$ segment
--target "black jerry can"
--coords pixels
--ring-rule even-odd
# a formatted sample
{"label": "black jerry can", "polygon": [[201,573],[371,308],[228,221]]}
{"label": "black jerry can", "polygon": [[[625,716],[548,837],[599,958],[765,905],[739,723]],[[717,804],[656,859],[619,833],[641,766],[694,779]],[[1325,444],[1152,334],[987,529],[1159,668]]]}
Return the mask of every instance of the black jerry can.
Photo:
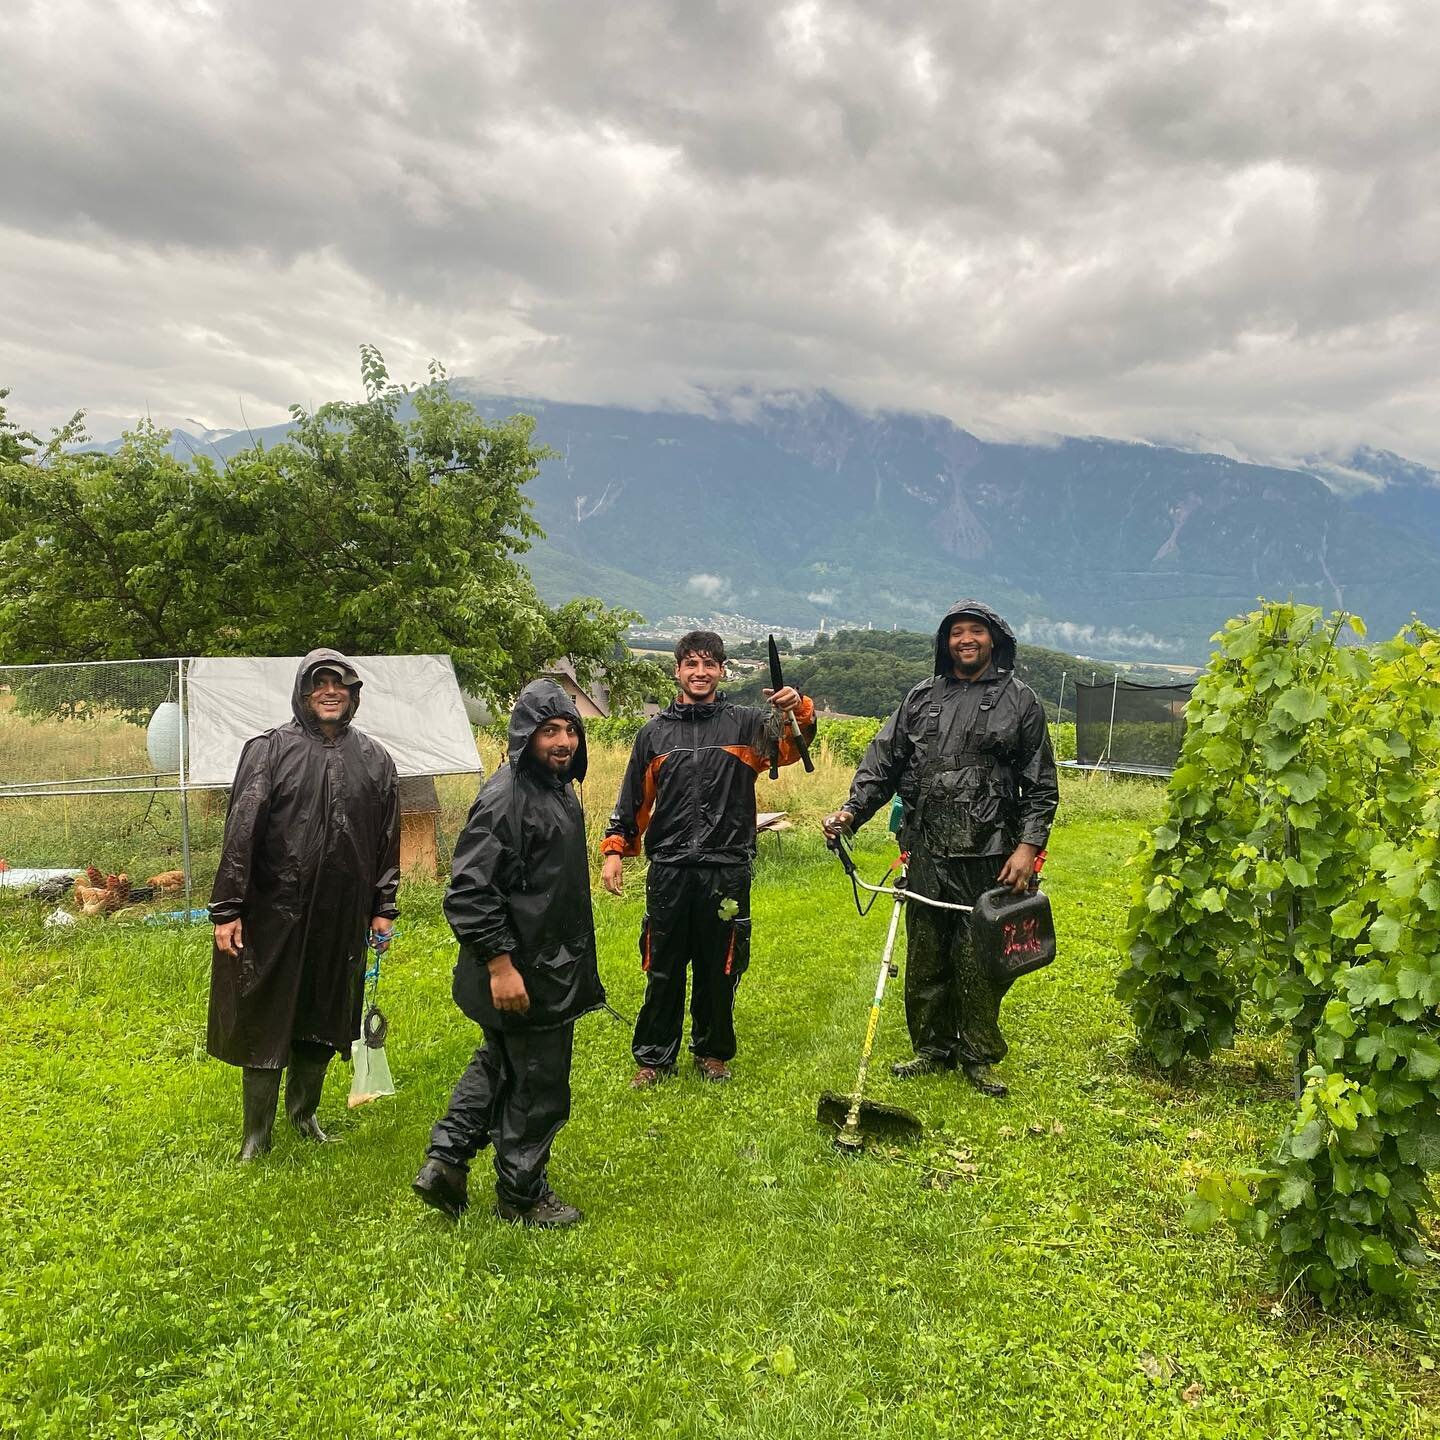
{"label": "black jerry can", "polygon": [[1006,886],[985,891],[978,899],[971,918],[971,936],[977,961],[993,980],[1009,981],[1050,964],[1056,956],[1056,938],[1049,897],[1039,888],[1018,893]]}

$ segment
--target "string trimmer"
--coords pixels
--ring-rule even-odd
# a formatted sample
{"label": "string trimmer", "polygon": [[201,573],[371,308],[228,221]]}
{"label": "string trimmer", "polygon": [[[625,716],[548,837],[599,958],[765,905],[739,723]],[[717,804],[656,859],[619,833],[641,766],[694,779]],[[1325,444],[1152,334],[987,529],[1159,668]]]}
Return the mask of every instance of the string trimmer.
{"label": "string trimmer", "polygon": [[831,843],[855,890],[857,909],[865,916],[876,901],[861,905],[858,892],[863,889],[876,897],[885,894],[895,897],[867,1024],[854,1091],[851,1095],[822,1092],[817,1107],[817,1120],[836,1127],[835,1147],[850,1154],[861,1150],[866,1137],[914,1138],[923,1133],[923,1126],[916,1116],[902,1108],[864,1099],[864,1090],[887,982],[899,972],[892,959],[902,905],[913,901],[939,908],[969,912],[973,907],[931,899],[906,889],[905,855],[898,856],[890,871],[900,870],[896,885],[872,885],[860,878],[843,835]]}

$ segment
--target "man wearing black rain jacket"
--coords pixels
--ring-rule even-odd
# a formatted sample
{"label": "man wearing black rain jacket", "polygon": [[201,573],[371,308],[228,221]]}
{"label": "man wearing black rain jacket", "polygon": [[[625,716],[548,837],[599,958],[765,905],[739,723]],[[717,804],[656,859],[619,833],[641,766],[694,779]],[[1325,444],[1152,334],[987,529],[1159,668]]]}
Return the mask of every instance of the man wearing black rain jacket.
{"label": "man wearing black rain jacket", "polygon": [[498,1215],[540,1229],[572,1225],[583,1217],[551,1191],[546,1172],[552,1143],[569,1116],[573,1035],[576,1019],[606,1003],[597,967],[584,820],[573,782],[583,781],[588,763],[583,723],[572,701],[553,680],[535,680],[521,692],[509,721],[508,763],[482,787],[456,846],[452,878],[443,909],[461,946],[452,988],[459,1009],[482,1027],[483,1041],[456,1085],[447,1112],[432,1129],[426,1162],[412,1186],[420,1199],[454,1217],[466,1209],[468,1164],[488,1143],[494,1147]]}
{"label": "man wearing black rain jacket", "polygon": [[723,639],[712,631],[693,631],[675,644],[677,699],[639,730],[602,845],[602,882],[612,894],[621,894],[623,857],[639,855],[642,842],[650,864],[646,879],[647,912],[639,938],[647,984],[631,1047],[638,1068],[630,1084],[639,1090],[655,1084],[674,1070],[682,1038],[687,970],[691,972],[691,1048],[699,1075],[708,1082],[728,1082],[736,1044],[733,1013],[736,991],[750,956],[750,879],[756,844],[756,777],[760,771],[798,761],[801,754],[784,722],[792,716],[808,742],[815,734],[814,705],[791,687],[765,692],[769,710],[733,705],[718,691],[726,660]]}
{"label": "man wearing black rain jacket", "polygon": [[292,698],[293,720],[246,742],[232,786],[221,857],[209,907],[214,934],[207,1040],[210,1055],[243,1069],[244,1138],[239,1159],[250,1162],[269,1152],[282,1075],[286,1070],[286,1111],[301,1136],[319,1143],[327,1139],[315,1118],[328,1065],[337,1051],[347,1057],[360,1032],[368,922],[376,949],[384,947],[397,914],[400,824],[396,766],[384,746],[352,726],[363,684],[351,661],[334,649],[315,649],[300,661]]}
{"label": "man wearing black rain jacket", "polygon": [[[998,885],[1024,890],[1047,840],[1058,802],[1058,778],[1044,710],[1034,692],[1014,675],[1016,643],[1012,630],[992,608],[968,598],[953,605],[936,630],[935,676],[915,686],[881,728],[857,770],[846,806],[823,822],[830,837],[862,825],[898,792],[905,805],[900,847],[909,853],[908,884],[916,893],[967,906]],[[914,904],[907,905],[906,1011],[915,1057],[891,1068],[901,1079],[959,1067],[972,1085],[986,1095],[1002,1097],[1008,1090],[990,1070],[1008,1051],[997,1020],[1005,990],[982,971],[972,951],[968,915]]]}

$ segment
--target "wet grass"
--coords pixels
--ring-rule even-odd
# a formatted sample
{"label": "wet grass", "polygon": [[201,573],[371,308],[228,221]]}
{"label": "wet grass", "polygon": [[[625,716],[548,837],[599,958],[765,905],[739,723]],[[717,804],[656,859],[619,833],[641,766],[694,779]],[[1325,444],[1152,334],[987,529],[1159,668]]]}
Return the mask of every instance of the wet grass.
{"label": "wet grass", "polygon": [[[915,1147],[843,1159],[813,1123],[818,1091],[849,1088],[883,933],[884,907],[860,921],[839,871],[808,828],[765,840],[754,891],[755,960],[739,994],[740,1055],[730,1087],[706,1087],[689,1074],[644,1095],[629,1092],[628,1032],[604,1014],[586,1018],[578,1032],[574,1118],[556,1146],[552,1180],[589,1218],[575,1233],[542,1236],[509,1229],[486,1213],[487,1172],[476,1165],[473,1212],[453,1226],[408,1193],[429,1129],[476,1038],[448,1000],[452,948],[433,886],[412,886],[383,988],[399,1095],[351,1112],[343,1104],[348,1073],[337,1065],[320,1116],[339,1143],[308,1148],[283,1129],[267,1163],[238,1169],[238,1075],[202,1055],[208,948],[205,934],[104,922],[55,938],[11,908],[0,913],[0,1095],[0,1432],[28,1436],[596,1436],[1417,1436],[1435,1433],[1434,1285],[1411,1310],[1325,1317],[1297,1308],[1223,1232],[1195,1238],[1180,1223],[1193,1168],[1245,1164],[1289,1109],[1280,1058],[1269,1042],[1247,1035],[1233,1057],[1170,1082],[1133,1063],[1127,1019],[1110,994],[1126,891],[1124,864],[1157,791],[1114,781],[1076,797],[1070,779],[1047,875],[1065,948],[1055,966],[1019,982],[1005,1006],[1011,1100],[986,1102],[948,1076],[902,1085],[882,1075],[874,1095],[916,1110],[927,1130]],[[633,1016],[643,988],[634,944],[643,906],[636,868],[623,901],[596,894],[603,970],[616,1008]],[[833,806],[845,776],[783,781],[802,821]],[[608,807],[619,759],[603,756],[588,790],[592,815]],[[906,1053],[897,993],[878,1044],[885,1060]],[[861,863],[883,869],[885,838],[867,834]]]}

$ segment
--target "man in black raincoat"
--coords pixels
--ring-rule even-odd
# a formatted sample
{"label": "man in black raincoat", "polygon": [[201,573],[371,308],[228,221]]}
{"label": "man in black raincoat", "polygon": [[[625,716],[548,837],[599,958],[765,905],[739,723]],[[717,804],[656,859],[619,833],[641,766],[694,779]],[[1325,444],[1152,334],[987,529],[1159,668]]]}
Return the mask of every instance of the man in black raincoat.
{"label": "man in black raincoat", "polygon": [[206,1048],[213,1057],[243,1068],[244,1137],[240,1159],[250,1161],[270,1150],[282,1071],[288,1069],[285,1109],[303,1137],[322,1142],[327,1138],[315,1119],[326,1070],[335,1053],[348,1054],[360,1030],[368,926],[382,947],[398,913],[395,901],[399,872],[398,780],[394,761],[382,745],[351,726],[363,685],[351,662],[334,649],[316,649],[301,660],[292,697],[293,721],[247,741],[237,767],[209,911],[215,930]]}
{"label": "man in black raincoat", "polygon": [[461,1010],[482,1027],[483,1040],[455,1088],[447,1111],[431,1131],[427,1159],[412,1185],[420,1199],[454,1217],[468,1206],[468,1165],[487,1143],[494,1147],[498,1215],[507,1220],[541,1228],[571,1226],[583,1217],[550,1189],[546,1172],[552,1143],[569,1116],[573,1034],[577,1018],[606,1004],[597,964],[583,813],[573,786],[586,775],[587,755],[583,723],[570,697],[552,680],[535,680],[521,692],[509,721],[508,763],[482,787],[456,846],[452,878],[443,908],[461,947],[453,978],[453,997]]}
{"label": "man in black raincoat", "polygon": [[696,630],[680,638],[675,647],[677,699],[639,730],[603,842],[602,882],[612,894],[621,894],[623,857],[639,855],[642,841],[650,863],[646,879],[647,912],[640,936],[641,962],[648,981],[631,1046],[637,1069],[631,1083],[636,1089],[648,1088],[673,1072],[682,1040],[687,970],[691,972],[691,1047],[698,1075],[708,1082],[728,1082],[737,1044],[734,1023],[735,992],[751,958],[750,881],[756,846],[756,776],[771,766],[796,763],[801,754],[784,722],[791,715],[808,741],[815,736],[814,705],[791,687],[765,692],[769,708],[735,706],[719,692],[726,656],[720,635]]}
{"label": "man in black raincoat", "polygon": [[[1014,675],[1016,640],[1005,620],[987,606],[969,598],[953,605],[937,628],[934,677],[915,686],[878,732],[857,770],[846,806],[823,822],[831,838],[864,823],[898,791],[905,805],[900,847],[909,853],[908,885],[915,893],[970,906],[987,890],[1001,885],[1023,891],[1046,844],[1058,801],[1058,777],[1043,707],[1033,691]],[[981,1093],[1001,1098],[1008,1091],[990,1069],[1008,1050],[997,1020],[1005,989],[980,969],[970,943],[968,914],[907,904],[906,1011],[915,1057],[891,1068],[901,1079],[958,1067]]]}

